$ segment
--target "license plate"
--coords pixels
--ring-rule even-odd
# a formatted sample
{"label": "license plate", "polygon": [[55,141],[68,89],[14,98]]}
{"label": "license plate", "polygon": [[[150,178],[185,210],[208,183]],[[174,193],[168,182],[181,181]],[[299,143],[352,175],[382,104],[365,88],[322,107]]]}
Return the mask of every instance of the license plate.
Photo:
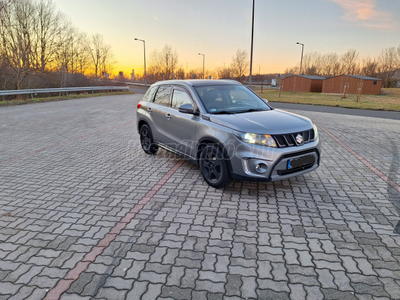
{"label": "license plate", "polygon": [[309,155],[305,156],[289,160],[287,164],[287,169],[293,169],[302,167],[306,165],[313,165],[315,162],[315,157],[312,155]]}

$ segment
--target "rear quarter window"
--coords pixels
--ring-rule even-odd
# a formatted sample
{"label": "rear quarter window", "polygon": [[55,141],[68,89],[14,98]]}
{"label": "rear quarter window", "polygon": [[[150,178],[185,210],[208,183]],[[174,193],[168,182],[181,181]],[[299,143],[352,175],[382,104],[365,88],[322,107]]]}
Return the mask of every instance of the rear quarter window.
{"label": "rear quarter window", "polygon": [[157,91],[157,87],[150,87],[145,94],[142,99],[143,102],[153,102],[155,93]]}

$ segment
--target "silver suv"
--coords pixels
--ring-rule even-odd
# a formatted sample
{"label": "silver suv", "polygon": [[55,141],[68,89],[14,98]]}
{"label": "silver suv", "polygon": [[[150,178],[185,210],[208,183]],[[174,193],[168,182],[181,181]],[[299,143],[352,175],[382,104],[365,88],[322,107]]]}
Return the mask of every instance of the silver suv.
{"label": "silver suv", "polygon": [[257,181],[276,181],[303,174],[314,170],[319,166],[321,150],[317,128],[308,118],[272,108],[267,102],[252,91],[238,82],[229,80],[173,80],[157,82],[151,86],[137,106],[137,122],[141,145],[144,151],[149,154],[155,154],[160,147],[185,157],[197,163],[206,182],[217,189],[227,185],[231,179]]}

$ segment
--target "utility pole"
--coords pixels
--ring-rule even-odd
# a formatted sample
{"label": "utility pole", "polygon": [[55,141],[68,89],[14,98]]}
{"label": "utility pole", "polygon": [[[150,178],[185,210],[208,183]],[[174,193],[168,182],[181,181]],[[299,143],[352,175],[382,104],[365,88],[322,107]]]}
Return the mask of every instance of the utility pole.
{"label": "utility pole", "polygon": [[249,86],[251,89],[252,85],[252,74],[253,56],[253,48],[254,30],[254,16],[255,0],[253,0],[252,7],[252,26],[251,39],[251,43],[250,60],[250,67],[249,82]]}

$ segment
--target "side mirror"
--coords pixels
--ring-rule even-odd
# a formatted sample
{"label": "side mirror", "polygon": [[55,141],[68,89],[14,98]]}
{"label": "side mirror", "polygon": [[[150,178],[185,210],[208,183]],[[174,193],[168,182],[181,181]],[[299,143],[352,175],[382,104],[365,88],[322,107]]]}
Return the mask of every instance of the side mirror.
{"label": "side mirror", "polygon": [[178,110],[180,113],[191,114],[196,114],[194,110],[194,108],[192,104],[188,103],[184,104],[182,104],[178,109]]}
{"label": "side mirror", "polygon": [[268,103],[268,100],[264,98],[262,100],[267,103]]}

